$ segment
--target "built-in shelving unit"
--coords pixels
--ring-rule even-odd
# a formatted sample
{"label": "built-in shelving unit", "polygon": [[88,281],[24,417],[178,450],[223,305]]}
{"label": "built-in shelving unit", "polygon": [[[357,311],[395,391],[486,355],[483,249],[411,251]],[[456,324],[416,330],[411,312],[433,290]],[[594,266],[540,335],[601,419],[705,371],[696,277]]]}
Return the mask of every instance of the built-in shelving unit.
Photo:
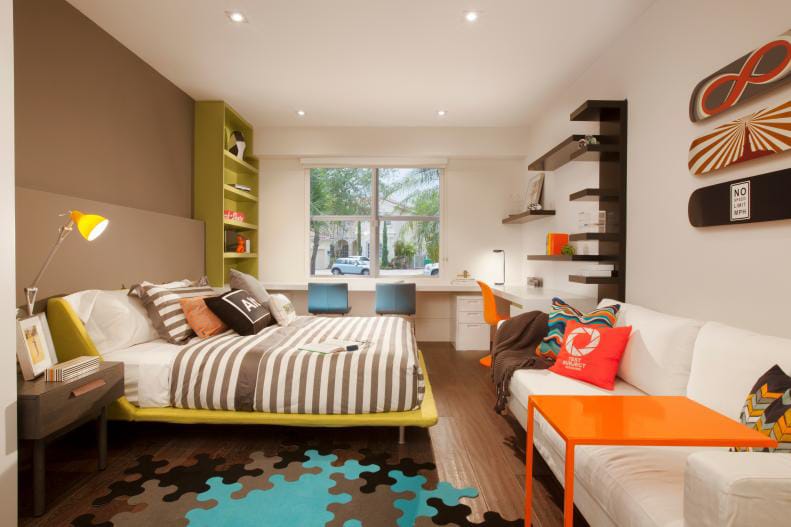
{"label": "built-in shelving unit", "polygon": [[[196,102],[195,117],[194,217],[205,222],[205,267],[211,286],[221,286],[227,283],[229,269],[234,268],[254,276],[258,276],[258,258],[257,249],[259,169],[257,159],[248,155],[241,159],[229,151],[232,131],[240,131],[244,136],[246,144],[245,154],[253,152],[254,134],[252,126],[227,104],[220,101]],[[250,240],[251,250],[245,253],[229,252],[226,246],[226,231],[230,239],[239,236]],[[244,214],[244,221],[226,219],[224,214],[225,209]],[[249,191],[237,188],[236,184],[248,187]]]}
{"label": "built-in shelving unit", "polygon": [[533,211],[528,211],[521,213],[512,215],[502,220],[502,224],[520,224],[555,215],[557,211],[551,210],[537,210]]}
{"label": "built-in shelving unit", "polygon": [[[626,100],[588,100],[570,114],[570,121],[595,121],[599,123],[599,133],[593,136],[595,140],[592,144],[581,141],[585,135],[571,135],[529,165],[529,170],[542,171],[554,171],[572,161],[598,161],[599,180],[598,187],[583,189],[570,195],[568,200],[598,202],[599,210],[606,212],[607,220],[605,232],[571,234],[568,240],[573,242],[588,241],[598,242],[598,254],[556,255],[528,255],[528,260],[564,262],[604,262],[613,264],[612,276],[597,276],[569,275],[569,282],[597,285],[599,300],[606,297],[623,300],[625,296],[626,255],[627,143],[627,120],[628,106]],[[503,223],[522,223],[517,221],[510,222],[505,219]]]}

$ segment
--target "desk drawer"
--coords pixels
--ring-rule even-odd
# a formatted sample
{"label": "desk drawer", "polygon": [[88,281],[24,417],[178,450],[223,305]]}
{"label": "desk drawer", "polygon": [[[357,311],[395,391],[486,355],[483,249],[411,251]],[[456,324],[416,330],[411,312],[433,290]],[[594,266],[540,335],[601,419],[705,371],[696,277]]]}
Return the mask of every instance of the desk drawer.
{"label": "desk drawer", "polygon": [[457,298],[457,313],[464,312],[483,312],[483,301],[482,297],[478,296],[462,296]]}
{"label": "desk drawer", "polygon": [[20,398],[21,411],[20,415],[25,417],[21,420],[20,435],[21,439],[41,439],[90,415],[98,415],[100,408],[124,395],[123,370],[123,363],[115,363],[114,367],[104,368],[77,380],[63,383],[49,383],[48,389],[37,398]]}
{"label": "desk drawer", "polygon": [[457,315],[457,323],[474,324],[481,324],[485,323],[482,311],[460,311]]}
{"label": "desk drawer", "polygon": [[456,326],[454,345],[456,350],[489,350],[490,325],[485,324],[479,324],[457,323]]}

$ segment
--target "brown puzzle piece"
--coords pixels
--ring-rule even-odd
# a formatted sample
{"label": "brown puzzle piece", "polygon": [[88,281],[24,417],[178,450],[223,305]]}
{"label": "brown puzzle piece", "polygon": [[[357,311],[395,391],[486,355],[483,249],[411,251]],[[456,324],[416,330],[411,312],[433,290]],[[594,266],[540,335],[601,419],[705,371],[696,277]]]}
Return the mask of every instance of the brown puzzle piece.
{"label": "brown puzzle piece", "polygon": [[185,516],[189,511],[196,508],[207,509],[217,506],[214,500],[203,502],[197,500],[197,494],[192,492],[183,494],[177,501],[163,502],[163,497],[174,492],[175,486],[160,487],[157,480],[150,480],[143,484],[144,493],[129,499],[129,504],[135,507],[134,511],[118,513],[110,519],[116,527],[138,527],[152,525],[159,527],[186,527],[188,522]]}
{"label": "brown puzzle piece", "polygon": [[302,463],[295,462],[289,464],[284,468],[277,469],[273,467],[280,462],[281,458],[277,456],[269,456],[262,452],[255,452],[250,455],[251,461],[244,467],[249,470],[259,469],[264,472],[259,476],[243,476],[236,481],[241,484],[242,488],[231,495],[232,499],[243,499],[251,490],[268,490],[274,486],[268,481],[272,475],[279,474],[283,476],[286,481],[295,481],[305,474],[317,474],[322,470],[318,467],[310,468],[305,468]]}
{"label": "brown puzzle piece", "polygon": [[396,526],[398,518],[402,516],[402,511],[394,507],[394,501],[402,498],[406,499],[415,495],[410,492],[394,493],[389,485],[379,485],[373,493],[363,493],[359,490],[367,482],[363,479],[348,480],[341,474],[334,474],[330,477],[336,482],[336,486],[331,489],[331,494],[350,494],[353,498],[347,503],[333,503],[329,505],[328,511],[334,513],[334,519],[325,525],[328,527],[342,527],[347,520],[355,519],[361,522],[364,527],[370,526],[383,527]]}

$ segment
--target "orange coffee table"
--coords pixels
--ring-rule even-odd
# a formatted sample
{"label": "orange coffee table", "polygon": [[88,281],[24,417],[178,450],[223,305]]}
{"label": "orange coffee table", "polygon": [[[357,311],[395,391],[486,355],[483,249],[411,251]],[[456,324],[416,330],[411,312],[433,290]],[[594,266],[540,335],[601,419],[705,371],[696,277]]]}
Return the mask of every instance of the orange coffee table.
{"label": "orange coffee table", "polygon": [[538,411],[566,442],[564,500],[564,527],[573,526],[574,452],[577,445],[679,446],[734,447],[775,447],[777,442],[684,396],[558,396],[548,395],[528,397],[526,472],[525,523],[529,527],[531,517],[534,410]]}

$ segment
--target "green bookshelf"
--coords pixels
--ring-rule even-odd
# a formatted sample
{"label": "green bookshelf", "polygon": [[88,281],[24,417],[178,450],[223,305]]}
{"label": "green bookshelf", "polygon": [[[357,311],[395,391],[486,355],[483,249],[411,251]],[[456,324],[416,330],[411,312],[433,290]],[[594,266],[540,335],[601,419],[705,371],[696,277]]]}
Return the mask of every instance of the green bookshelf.
{"label": "green bookshelf", "polygon": [[[203,101],[195,103],[195,156],[193,199],[194,218],[205,222],[205,267],[211,286],[221,286],[227,283],[229,270],[233,268],[258,277],[258,201],[259,177],[258,160],[248,154],[253,151],[254,130],[251,125],[232,108],[222,101]],[[237,253],[226,250],[226,230],[234,236],[240,235],[250,240],[250,253]],[[240,159],[228,151],[232,131],[242,131],[246,142],[245,158]],[[245,221],[228,220],[224,216],[225,209],[245,214]],[[236,183],[250,187],[249,191],[235,188]]]}

